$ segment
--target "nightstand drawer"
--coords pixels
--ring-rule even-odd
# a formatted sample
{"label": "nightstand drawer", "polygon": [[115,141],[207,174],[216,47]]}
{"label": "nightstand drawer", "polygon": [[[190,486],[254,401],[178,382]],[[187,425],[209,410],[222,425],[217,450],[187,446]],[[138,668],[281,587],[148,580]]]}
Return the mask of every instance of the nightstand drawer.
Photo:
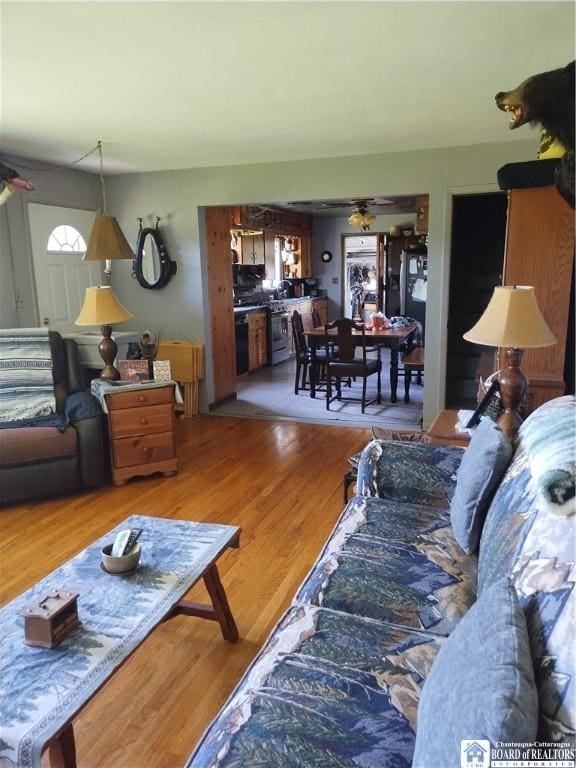
{"label": "nightstand drawer", "polygon": [[173,427],[173,404],[162,404],[160,405],[153,405],[143,408],[122,409],[111,411],[110,415],[111,435],[113,439],[117,438],[170,431]]}
{"label": "nightstand drawer", "polygon": [[174,402],[174,387],[170,384],[169,386],[155,387],[148,389],[141,389],[122,392],[116,392],[106,395],[106,400],[109,410],[125,409]]}
{"label": "nightstand drawer", "polygon": [[174,458],[175,454],[174,441],[172,432],[161,433],[116,439],[112,441],[115,468],[119,468],[163,461]]}

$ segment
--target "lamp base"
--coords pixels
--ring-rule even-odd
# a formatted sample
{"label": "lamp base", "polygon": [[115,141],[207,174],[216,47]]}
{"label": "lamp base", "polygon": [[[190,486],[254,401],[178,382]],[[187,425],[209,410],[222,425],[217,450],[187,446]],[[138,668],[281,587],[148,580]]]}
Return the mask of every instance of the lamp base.
{"label": "lamp base", "polygon": [[499,379],[499,386],[504,410],[498,419],[498,423],[504,433],[511,438],[515,437],[522,420],[517,410],[521,402],[527,387],[528,382],[520,367],[522,356],[522,351],[515,348],[509,348],[506,352],[506,366],[501,369]]}
{"label": "lamp base", "polygon": [[98,346],[98,349],[105,365],[99,375],[101,379],[115,381],[120,379],[120,372],[114,367],[113,363],[116,357],[118,349],[117,344],[114,339],[111,338],[112,326],[108,324],[101,326],[101,332],[103,337]]}

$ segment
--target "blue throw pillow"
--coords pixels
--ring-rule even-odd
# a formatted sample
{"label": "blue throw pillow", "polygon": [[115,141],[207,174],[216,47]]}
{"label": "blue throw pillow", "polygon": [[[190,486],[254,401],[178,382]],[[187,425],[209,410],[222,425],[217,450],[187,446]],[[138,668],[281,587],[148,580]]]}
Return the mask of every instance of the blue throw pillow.
{"label": "blue throw pillow", "polygon": [[511,441],[492,419],[484,418],[475,431],[457,472],[457,482],[450,509],[452,530],[458,543],[467,554],[473,553],[477,548],[484,520],[492,497],[510,462],[513,451]]}
{"label": "blue throw pillow", "polygon": [[493,747],[499,742],[533,742],[537,736],[538,720],[538,701],[525,616],[513,586],[507,578],[497,582],[484,593],[463,618],[445,642],[434,662],[424,685],[420,700],[413,768],[452,768],[460,765],[461,740],[488,740]]}

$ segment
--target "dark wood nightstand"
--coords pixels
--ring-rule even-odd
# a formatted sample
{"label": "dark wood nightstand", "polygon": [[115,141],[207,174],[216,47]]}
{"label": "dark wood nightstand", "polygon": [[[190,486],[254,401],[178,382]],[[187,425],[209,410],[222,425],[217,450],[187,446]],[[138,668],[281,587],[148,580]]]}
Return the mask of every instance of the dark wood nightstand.
{"label": "dark wood nightstand", "polygon": [[450,410],[446,409],[439,412],[426,434],[430,444],[460,447],[466,448],[471,440],[469,436],[456,431],[455,427],[458,420],[458,414],[457,410]]}

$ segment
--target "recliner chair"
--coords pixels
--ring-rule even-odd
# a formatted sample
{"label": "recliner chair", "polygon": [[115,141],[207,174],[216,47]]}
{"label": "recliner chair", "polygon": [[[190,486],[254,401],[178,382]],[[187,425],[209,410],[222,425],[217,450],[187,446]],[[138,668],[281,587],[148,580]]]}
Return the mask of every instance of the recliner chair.
{"label": "recliner chair", "polygon": [[[12,428],[0,428],[0,506],[31,500],[48,498],[72,492],[82,488],[95,488],[107,482],[108,448],[105,431],[105,419],[104,414],[76,421],[72,417],[69,425],[61,432],[57,427],[39,426],[20,426]],[[84,392],[82,368],[79,363],[77,344],[72,340],[64,340],[58,332],[50,331],[50,339],[57,413],[66,414],[66,402],[69,396],[83,391],[87,399],[92,397],[88,392]]]}

